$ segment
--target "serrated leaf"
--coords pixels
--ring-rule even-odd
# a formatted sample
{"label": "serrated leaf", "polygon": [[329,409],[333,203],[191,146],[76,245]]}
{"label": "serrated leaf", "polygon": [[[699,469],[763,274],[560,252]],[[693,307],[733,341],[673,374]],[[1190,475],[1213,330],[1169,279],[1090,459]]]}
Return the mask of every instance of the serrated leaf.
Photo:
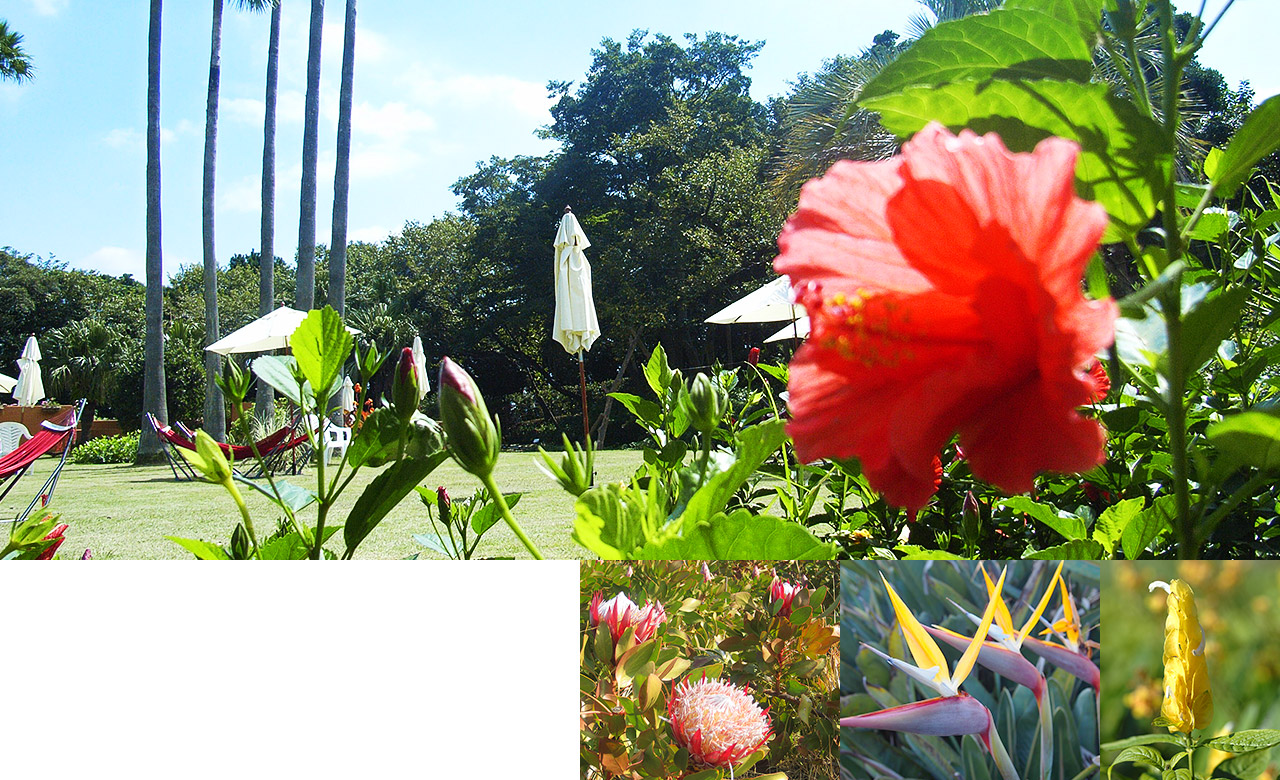
{"label": "serrated leaf", "polygon": [[1127,499],[1105,509],[1095,523],[1092,539],[1102,545],[1108,556],[1113,554],[1116,546],[1130,522],[1140,514],[1143,508],[1144,498]]}
{"label": "serrated leaf", "polygon": [[1043,2],[1015,2],[986,14],[976,14],[940,24],[930,29],[864,86],[861,94],[864,99],[895,93],[912,86],[937,86],[962,80],[1013,79],[1050,79],[1085,82],[1090,79],[1093,41],[1083,34],[1090,27],[1096,28],[1100,12],[1100,3]]}
{"label": "serrated leaf", "polygon": [[1068,540],[1084,540],[1087,536],[1085,523],[1081,518],[1073,516],[1062,516],[1052,506],[1038,503],[1026,496],[1014,496],[1000,501],[1001,506],[1012,511],[1025,513],[1034,519],[1049,527]]}
{"label": "serrated leaf", "polygon": [[165,538],[177,544],[190,552],[199,560],[231,560],[221,546],[201,540],[182,538],[171,536],[165,536]]}
{"label": "serrated leaf", "polygon": [[1232,137],[1220,159],[1210,180],[1221,198],[1231,198],[1246,179],[1249,173],[1257,162],[1280,147],[1280,133],[1275,132],[1280,123],[1280,95],[1270,97],[1252,111]]}
{"label": "serrated leaf", "polygon": [[300,371],[313,388],[330,388],[340,375],[342,366],[352,351],[353,338],[343,325],[341,317],[332,307],[326,306],[322,309],[310,311],[302,322],[290,337],[289,344]]}
{"label": "serrated leaf", "polygon": [[880,113],[882,126],[901,137],[909,137],[932,121],[939,121],[955,132],[966,127],[980,134],[995,131],[1012,151],[1031,151],[1039,141],[1054,135],[1079,142],[1082,151],[1075,174],[1081,197],[1102,203],[1111,219],[1105,242],[1136,234],[1153,217],[1171,162],[1160,127],[1128,101],[1113,95],[1107,85],[1044,80],[1031,82],[996,81],[991,83],[960,82],[941,86],[913,87],[898,93],[862,101],[866,108]]}
{"label": "serrated leaf", "polygon": [[1205,434],[1222,456],[1235,466],[1249,466],[1264,470],[1280,469],[1280,416],[1258,411],[1247,411],[1226,418],[1209,426]]}
{"label": "serrated leaf", "polygon": [[686,528],[683,536],[646,544],[636,555],[640,559],[686,560],[833,560],[837,552],[833,545],[819,541],[806,529],[796,523],[769,516],[756,516],[746,509],[739,509],[731,515],[718,514],[707,523],[692,529]]}
{"label": "serrated leaf", "polygon": [[1270,729],[1253,729],[1240,731],[1210,739],[1203,744],[1209,747],[1229,753],[1243,753],[1265,749],[1280,744],[1280,730]]}
{"label": "serrated leaf", "polygon": [[1101,744],[1101,751],[1108,752],[1122,750],[1135,745],[1168,744],[1185,748],[1184,743],[1171,734],[1145,734]]}
{"label": "serrated leaf", "polygon": [[1152,504],[1129,521],[1121,535],[1122,548],[1127,559],[1134,560],[1162,533],[1170,528],[1175,511],[1175,498],[1172,494],[1157,498]]}
{"label": "serrated leaf", "polygon": [[1024,555],[1024,559],[1053,560],[1098,560],[1102,558],[1103,546],[1094,541],[1079,539]]}
{"label": "serrated leaf", "polygon": [[296,406],[304,406],[302,394],[308,390],[309,386],[300,387],[294,376],[293,370],[297,365],[296,358],[289,356],[266,355],[253,360],[251,366],[253,373],[261,380],[265,382]]}
{"label": "serrated leaf", "polygon": [[1245,287],[1234,287],[1202,300],[1185,314],[1183,322],[1184,352],[1188,374],[1192,374],[1217,353],[1218,347],[1232,332],[1239,320],[1240,314],[1251,292]]}
{"label": "serrated leaf", "polygon": [[274,503],[282,507],[288,507],[295,514],[316,501],[317,497],[314,492],[283,479],[274,479],[275,492],[273,492],[271,484],[249,479],[237,473],[232,476],[238,482],[249,486],[264,495]]}
{"label": "serrated leaf", "polygon": [[[502,517],[496,502],[489,502],[472,516],[470,523],[472,531],[478,536],[482,535]],[[504,493],[503,495],[509,509],[513,509],[519,501],[522,495],[521,493]]]}

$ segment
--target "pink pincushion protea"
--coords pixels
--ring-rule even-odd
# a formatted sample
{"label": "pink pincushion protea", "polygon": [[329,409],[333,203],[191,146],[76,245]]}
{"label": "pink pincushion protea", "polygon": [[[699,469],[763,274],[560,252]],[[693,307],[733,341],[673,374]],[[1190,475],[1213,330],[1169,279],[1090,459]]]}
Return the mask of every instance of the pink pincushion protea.
{"label": "pink pincushion protea", "polygon": [[792,611],[792,602],[801,589],[799,586],[775,577],[770,588],[770,600],[782,603],[777,613],[778,617],[788,617]]}
{"label": "pink pincushion protea", "polygon": [[617,643],[628,627],[634,627],[636,642],[644,642],[653,636],[658,626],[666,620],[666,613],[660,602],[647,602],[642,609],[629,599],[624,593],[620,592],[614,598],[604,601],[601,592],[595,592],[590,603],[589,614],[592,625],[598,625],[603,622],[608,625],[612,639]]}
{"label": "pink pincushion protea", "polygon": [[676,741],[689,752],[691,761],[710,767],[731,767],[740,763],[766,743],[772,733],[767,709],[762,710],[747,690],[719,680],[703,678],[693,683],[685,681],[676,686],[668,702],[668,713]]}

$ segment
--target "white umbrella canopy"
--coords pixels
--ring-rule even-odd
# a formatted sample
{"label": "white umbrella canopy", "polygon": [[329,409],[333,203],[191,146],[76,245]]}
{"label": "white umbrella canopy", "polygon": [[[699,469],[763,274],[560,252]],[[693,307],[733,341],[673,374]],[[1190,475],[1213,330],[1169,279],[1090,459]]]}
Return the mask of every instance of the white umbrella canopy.
{"label": "white umbrella canopy", "polygon": [[347,375],[344,379],[342,387],[339,393],[339,401],[340,407],[344,414],[349,414],[355,411],[355,397],[354,386],[351,377]]}
{"label": "white umbrella canopy", "polygon": [[792,339],[801,339],[805,338],[809,335],[810,327],[810,321],[808,315],[800,318],[765,339],[765,343],[769,343]]}
{"label": "white umbrella canopy", "polygon": [[18,404],[22,406],[34,406],[45,397],[45,393],[39,361],[42,357],[36,337],[33,335],[28,338],[21,356],[17,362],[20,372],[14,392],[14,396]]}
{"label": "white umbrella canopy", "polygon": [[589,349],[600,334],[592,293],[591,270],[583,250],[591,244],[570,209],[566,209],[555,239],[555,253],[554,272],[556,305],[552,336],[572,355]]}
{"label": "white umbrella canopy", "polygon": [[739,299],[707,318],[704,322],[716,324],[753,323],[792,320],[804,313],[804,307],[794,302],[789,276],[783,275]]}
{"label": "white umbrella canopy", "polygon": [[16,387],[17,381],[16,379],[0,373],[0,393],[7,393],[12,391]]}
{"label": "white umbrella canopy", "polygon": [[[307,313],[282,305],[270,313],[255,320],[225,336],[205,349],[218,354],[263,352],[287,347],[289,338],[306,317]],[[354,334],[360,332],[347,326],[348,331]]]}

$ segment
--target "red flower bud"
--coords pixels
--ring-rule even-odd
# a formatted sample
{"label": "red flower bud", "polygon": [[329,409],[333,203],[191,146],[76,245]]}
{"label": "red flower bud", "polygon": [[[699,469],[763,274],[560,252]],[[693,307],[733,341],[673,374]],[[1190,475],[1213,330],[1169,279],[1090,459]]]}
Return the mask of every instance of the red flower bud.
{"label": "red flower bud", "polygon": [[747,360],[748,364],[752,366],[758,365],[760,353],[760,349],[757,347],[752,347],[749,352]]}
{"label": "red flower bud", "polygon": [[407,421],[418,408],[423,396],[423,377],[418,376],[418,368],[412,348],[404,348],[401,353],[392,387],[391,400],[398,416]]}
{"label": "red flower bud", "polygon": [[52,560],[56,552],[65,540],[64,533],[68,528],[68,524],[63,523],[55,526],[44,538],[44,540],[55,540],[54,543],[45,550],[38,556],[37,560]]}

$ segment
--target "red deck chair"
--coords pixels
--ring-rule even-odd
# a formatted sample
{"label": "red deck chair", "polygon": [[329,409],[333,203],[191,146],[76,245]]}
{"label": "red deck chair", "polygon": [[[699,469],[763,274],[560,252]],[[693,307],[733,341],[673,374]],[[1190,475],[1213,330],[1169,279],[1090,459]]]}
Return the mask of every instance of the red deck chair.
{"label": "red deck chair", "polygon": [[45,506],[51,498],[63,467],[74,444],[76,427],[85,402],[81,400],[71,409],[52,419],[42,422],[41,429],[31,438],[22,443],[17,449],[0,459],[0,483],[4,484],[0,499],[2,501],[40,456],[62,449],[58,463],[37,494],[23,512],[15,518],[0,520],[6,523],[18,523],[24,521],[37,506]]}
{"label": "red deck chair", "polygon": [[[178,430],[165,425],[148,413],[147,418],[161,440],[167,445],[163,450],[176,479],[194,480],[199,477],[185,458],[169,451],[169,446],[195,451],[194,433],[177,422]],[[309,442],[305,433],[297,433],[293,427],[287,426],[265,437],[256,443],[267,470],[273,473],[286,460],[285,456]],[[233,468],[246,477],[262,476],[252,446],[219,443],[219,447],[233,462]]]}

